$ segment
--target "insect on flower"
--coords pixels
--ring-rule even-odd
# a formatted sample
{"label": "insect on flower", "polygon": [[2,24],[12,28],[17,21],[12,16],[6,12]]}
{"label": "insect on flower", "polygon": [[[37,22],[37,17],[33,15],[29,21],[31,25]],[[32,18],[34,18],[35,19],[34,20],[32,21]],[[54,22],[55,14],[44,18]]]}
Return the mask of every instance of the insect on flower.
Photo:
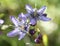
{"label": "insect on flower", "polygon": [[[13,23],[15,28],[13,28],[15,29],[8,33],[7,34],[8,37],[13,37],[17,35],[19,35],[18,41],[19,39],[20,41],[23,37],[24,39],[24,37],[28,31],[29,27],[29,26],[26,22],[26,18],[24,14],[22,13],[21,13],[18,18],[13,17],[15,16],[10,16],[10,18]],[[25,18],[25,19],[24,20],[24,18]]]}
{"label": "insect on flower", "polygon": [[38,20],[47,21],[52,20],[46,16],[48,15],[44,13],[44,12],[46,8],[46,6],[44,6],[38,10],[36,9],[38,8],[34,8],[34,10],[30,5],[26,5],[25,7],[27,11],[28,12],[26,16],[30,18],[30,24],[35,25],[36,25],[37,21]]}

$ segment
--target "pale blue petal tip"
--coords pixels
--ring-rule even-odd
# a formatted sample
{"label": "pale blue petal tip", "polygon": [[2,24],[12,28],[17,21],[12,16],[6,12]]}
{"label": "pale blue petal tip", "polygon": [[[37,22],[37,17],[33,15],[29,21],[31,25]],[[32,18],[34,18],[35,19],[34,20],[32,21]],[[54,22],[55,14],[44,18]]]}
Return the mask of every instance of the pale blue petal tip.
{"label": "pale blue petal tip", "polygon": [[12,31],[7,34],[8,37],[13,37],[17,35],[18,35],[19,30],[16,28],[16,29]]}
{"label": "pale blue petal tip", "polygon": [[4,20],[0,19],[0,24],[3,24],[4,22]]}
{"label": "pale blue petal tip", "polygon": [[35,19],[31,19],[30,23],[33,25],[37,24],[36,23],[36,20]]}
{"label": "pale blue petal tip", "polygon": [[46,17],[42,16],[44,17],[40,17],[40,20],[44,21],[48,21],[52,19],[47,17]]}
{"label": "pale blue petal tip", "polygon": [[18,26],[18,22],[16,18],[14,16],[10,16],[11,21],[12,21],[15,26]]}
{"label": "pale blue petal tip", "polygon": [[26,34],[27,33],[21,32],[23,33],[19,34],[19,36],[18,40],[19,40],[23,39]]}

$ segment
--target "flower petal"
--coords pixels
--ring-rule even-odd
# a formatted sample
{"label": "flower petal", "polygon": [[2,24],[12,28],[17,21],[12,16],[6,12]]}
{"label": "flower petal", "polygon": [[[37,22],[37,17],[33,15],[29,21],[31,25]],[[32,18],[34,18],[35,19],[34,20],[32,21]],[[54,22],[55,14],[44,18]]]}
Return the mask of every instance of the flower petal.
{"label": "flower petal", "polygon": [[33,12],[33,8],[29,5],[26,5],[26,9],[28,13],[29,13]]}
{"label": "flower petal", "polygon": [[47,21],[52,20],[50,18],[43,16],[39,16],[39,19],[43,21]]}
{"label": "flower petal", "polygon": [[30,26],[30,25],[27,25],[25,29],[28,33]]}
{"label": "flower petal", "polygon": [[27,34],[24,32],[20,32],[19,35],[19,39],[17,40],[21,40],[23,38],[25,38],[23,37]]}
{"label": "flower petal", "polygon": [[46,12],[45,14],[43,14],[41,15],[47,17],[47,16]]}
{"label": "flower petal", "polygon": [[19,31],[19,29],[17,27],[16,29],[12,31],[7,34],[8,37],[13,37],[17,35],[18,35]]}
{"label": "flower petal", "polygon": [[13,22],[15,26],[18,26],[18,22],[16,18],[14,16],[10,16],[11,21]]}
{"label": "flower petal", "polygon": [[20,15],[19,13],[19,19],[27,20],[26,19],[28,18],[24,15],[26,14],[21,13]]}
{"label": "flower petal", "polygon": [[30,14],[27,13],[27,14],[24,15],[28,18],[29,16],[30,18]]}
{"label": "flower petal", "polygon": [[37,9],[37,13],[41,15],[45,10],[45,9],[48,7],[44,6],[38,10]]}
{"label": "flower petal", "polygon": [[35,25],[37,23],[36,20],[37,19],[30,19],[30,24]]}
{"label": "flower petal", "polygon": [[3,24],[4,22],[4,20],[0,19],[0,24]]}

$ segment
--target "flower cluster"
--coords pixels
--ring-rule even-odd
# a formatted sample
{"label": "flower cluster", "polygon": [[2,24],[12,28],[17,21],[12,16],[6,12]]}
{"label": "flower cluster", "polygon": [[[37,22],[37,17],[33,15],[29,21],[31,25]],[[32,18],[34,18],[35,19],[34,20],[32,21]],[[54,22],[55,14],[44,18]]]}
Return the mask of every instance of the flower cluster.
{"label": "flower cluster", "polygon": [[[44,21],[48,21],[52,19],[48,18],[46,13],[44,13],[44,12],[46,8],[46,6],[44,6],[38,10],[36,9],[38,8],[33,8],[29,5],[26,5],[25,8],[27,12],[26,14],[20,13],[22,14],[19,14],[17,18],[13,16],[10,16],[10,19],[11,21],[14,25],[14,30],[10,31],[12,32],[7,33],[7,36],[10,37],[14,37],[18,35],[19,36],[18,40],[19,40],[23,39],[26,34],[29,33],[30,33],[31,37],[32,36],[36,33],[35,29],[30,29],[30,26],[34,26],[33,27],[38,23],[36,22],[40,20]],[[42,35],[39,34],[37,38],[36,37],[35,42],[39,43],[42,39]],[[0,24],[3,24],[5,22],[2,20],[0,20]],[[27,21],[28,20],[30,21]]]}
{"label": "flower cluster", "polygon": [[25,15],[22,13],[21,13],[18,18],[13,17],[15,16],[10,16],[10,18],[14,25],[14,30],[8,33],[7,36],[9,37],[13,37],[17,35],[19,35],[19,39],[17,40],[21,40],[23,37],[24,39],[24,37],[28,31],[29,27],[29,25],[27,23]]}
{"label": "flower cluster", "polygon": [[35,25],[36,24],[38,20],[47,21],[52,20],[46,16],[48,15],[44,13],[44,12],[46,8],[46,6],[44,6],[38,10],[35,8],[33,9],[30,5],[26,5],[26,9],[28,13],[27,17],[31,18],[30,19],[30,23],[31,25]]}

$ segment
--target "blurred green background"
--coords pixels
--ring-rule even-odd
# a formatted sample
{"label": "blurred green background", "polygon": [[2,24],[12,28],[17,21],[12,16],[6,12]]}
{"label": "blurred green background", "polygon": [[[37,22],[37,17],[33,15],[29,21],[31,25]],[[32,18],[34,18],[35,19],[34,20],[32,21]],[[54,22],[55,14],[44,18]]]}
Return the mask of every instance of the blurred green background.
{"label": "blurred green background", "polygon": [[[45,22],[42,21],[38,22],[37,27],[39,27],[39,29],[40,29],[42,34],[47,34],[48,38],[48,44],[47,42],[48,46],[60,46],[60,0],[0,0],[0,19],[3,19],[5,21],[4,25],[9,24],[7,25],[11,24],[12,24],[12,23],[9,18],[10,15],[16,16],[17,17],[21,12],[26,13],[25,6],[26,4],[30,4],[34,9],[36,3],[37,7],[36,5],[37,9],[38,9],[45,5],[47,6],[47,8],[45,12],[46,13],[49,15],[47,16],[51,18],[51,21]],[[18,37],[11,38],[7,37],[7,35],[6,34],[14,28],[10,27],[6,29],[1,29],[2,27],[1,28],[0,26],[0,31],[4,32],[0,35],[0,46],[40,46],[42,45],[37,45],[31,41],[31,40],[27,34],[24,38],[25,39],[23,39],[20,41],[18,41]],[[45,38],[44,37],[44,39],[45,39]],[[27,43],[27,44],[26,45],[26,43]],[[29,43],[29,44],[28,45],[28,43]]]}

